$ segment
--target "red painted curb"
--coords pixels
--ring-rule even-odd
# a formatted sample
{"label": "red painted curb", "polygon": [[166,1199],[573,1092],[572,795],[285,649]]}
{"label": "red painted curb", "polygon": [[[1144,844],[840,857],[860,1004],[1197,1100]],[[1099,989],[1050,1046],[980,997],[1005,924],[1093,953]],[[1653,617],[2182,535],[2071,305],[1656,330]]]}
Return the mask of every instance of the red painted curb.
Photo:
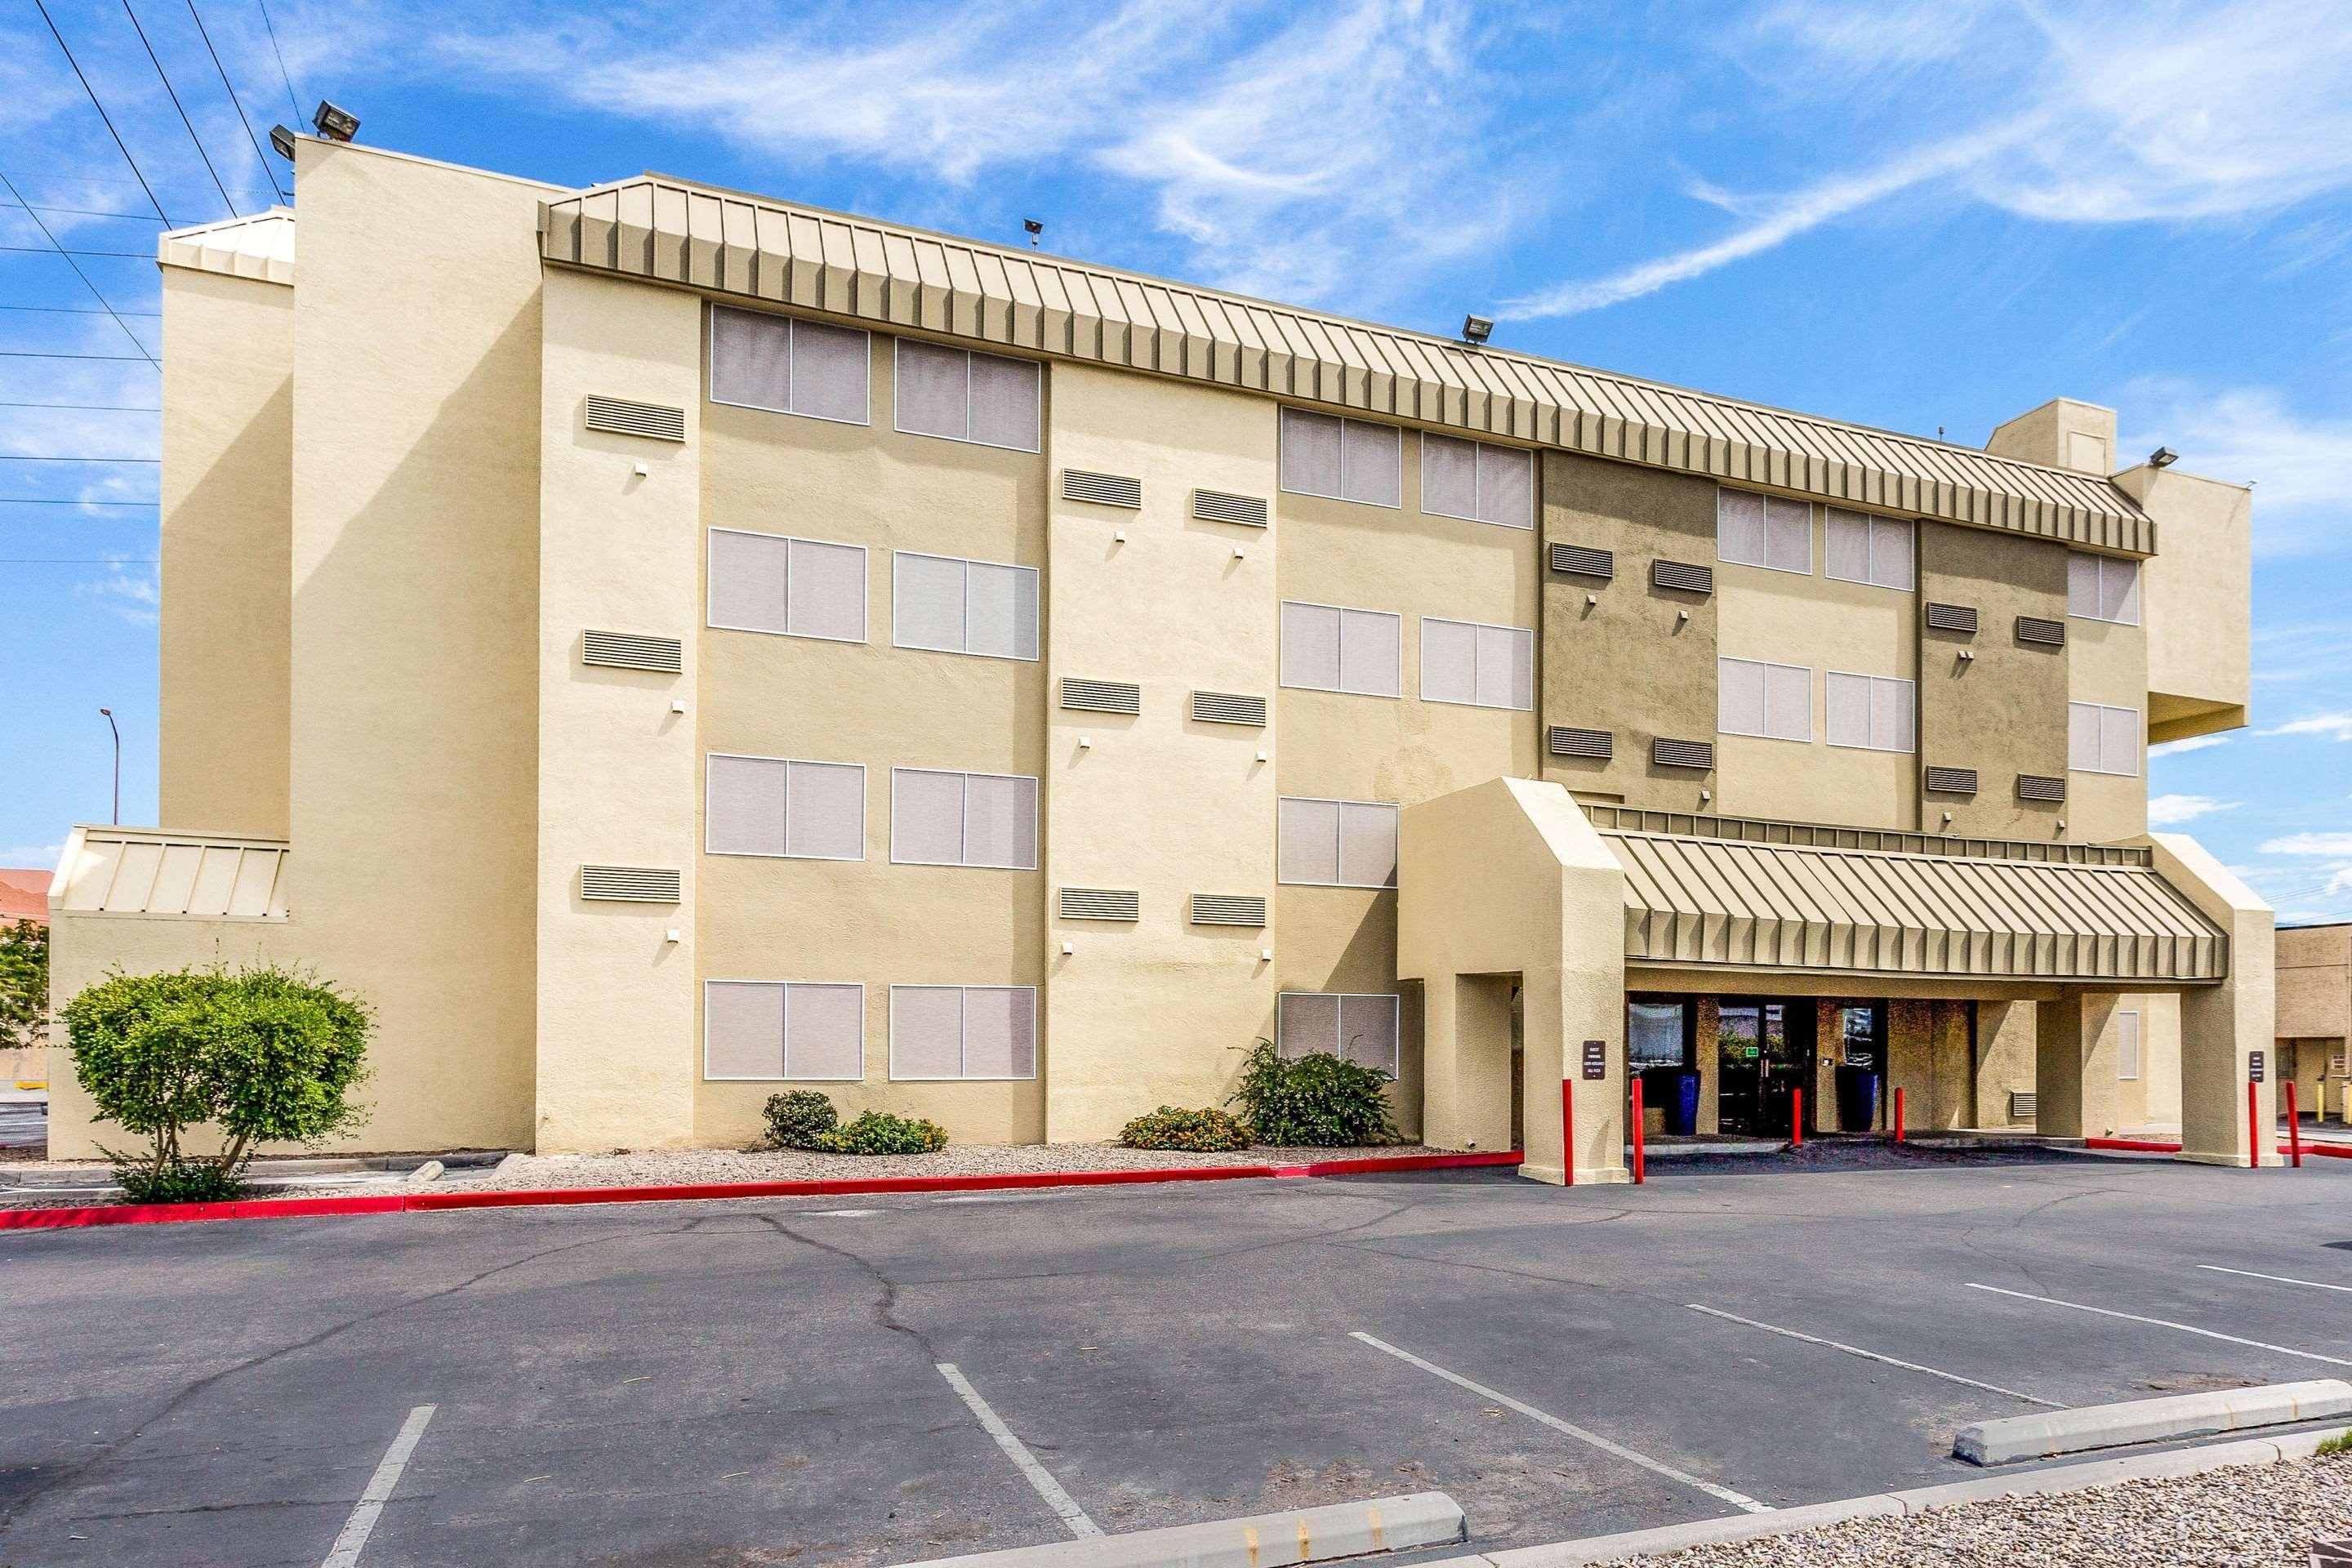
{"label": "red painted curb", "polygon": [[[2183,1145],[2178,1141],[2103,1138],[2087,1138],[2084,1141],[2085,1148],[2096,1150],[2156,1152],[2179,1152]],[[2352,1159],[2352,1144],[2305,1142],[2302,1152],[2307,1157],[2313,1156]],[[2281,1142],[2276,1152],[2284,1155],[2289,1152],[2287,1143]]]}
{"label": "red painted curb", "polygon": [[731,1198],[992,1190],[1247,1179],[1328,1177],[1359,1173],[1517,1165],[1524,1156],[1513,1151],[1453,1154],[1384,1156],[1286,1165],[1255,1164],[1090,1172],[848,1178],[651,1186],[402,1194],[174,1205],[106,1205],[0,1210],[0,1229],[27,1229],[546,1205],[684,1201]]}

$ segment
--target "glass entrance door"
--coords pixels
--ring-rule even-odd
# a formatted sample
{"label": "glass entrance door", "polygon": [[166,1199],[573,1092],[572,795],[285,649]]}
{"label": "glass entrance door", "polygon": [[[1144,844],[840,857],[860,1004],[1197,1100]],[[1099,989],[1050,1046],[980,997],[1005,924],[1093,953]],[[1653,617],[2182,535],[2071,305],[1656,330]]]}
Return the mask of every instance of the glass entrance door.
{"label": "glass entrance door", "polygon": [[1717,1068],[1718,1126],[1724,1133],[1786,1138],[1790,1131],[1791,1091],[1803,1086],[1810,1075],[1811,1002],[1785,1003],[1725,1001],[1718,1007]]}

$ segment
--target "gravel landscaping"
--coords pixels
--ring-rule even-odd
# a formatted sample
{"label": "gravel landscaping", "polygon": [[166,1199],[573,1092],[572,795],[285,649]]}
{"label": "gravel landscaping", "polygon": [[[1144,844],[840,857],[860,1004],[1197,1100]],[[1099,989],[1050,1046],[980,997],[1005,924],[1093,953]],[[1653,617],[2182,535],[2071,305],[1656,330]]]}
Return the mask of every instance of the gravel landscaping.
{"label": "gravel landscaping", "polygon": [[2002,1568],[2027,1563],[2041,1568],[2115,1568],[2118,1564],[2193,1565],[2207,1568],[2305,1568],[2315,1539],[2352,1538],[2352,1456],[2227,1468],[2195,1477],[2137,1480],[2081,1492],[2031,1496],[1939,1510],[1909,1517],[1861,1519],[1784,1536],[1704,1546],[1669,1554],[1622,1560],[1646,1568]]}

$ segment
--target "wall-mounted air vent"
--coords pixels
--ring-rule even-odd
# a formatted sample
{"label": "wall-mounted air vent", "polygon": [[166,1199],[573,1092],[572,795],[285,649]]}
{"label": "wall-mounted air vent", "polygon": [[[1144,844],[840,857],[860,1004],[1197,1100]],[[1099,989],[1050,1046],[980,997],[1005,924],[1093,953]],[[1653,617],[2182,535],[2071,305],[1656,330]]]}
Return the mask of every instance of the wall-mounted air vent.
{"label": "wall-mounted air vent", "polygon": [[1192,695],[1191,713],[1193,720],[1198,721],[1263,727],[1266,722],[1266,700],[1260,696],[1195,690]]}
{"label": "wall-mounted air vent", "polygon": [[1552,755],[1609,760],[1613,755],[1613,733],[1609,731],[1552,726],[1548,730],[1548,749]]}
{"label": "wall-mounted air vent", "polygon": [[1067,500],[1132,509],[1140,508],[1140,483],[1139,479],[1066,468],[1063,472],[1062,496]]}
{"label": "wall-mounted air vent", "polygon": [[2013,1091],[2010,1094],[2010,1116],[2011,1121],[2036,1121],[2038,1112],[2038,1099],[2036,1091]]}
{"label": "wall-mounted air vent", "polygon": [[2028,801],[2063,803],[2066,797],[2066,784],[2063,777],[2021,773],[2017,776],[2016,788],[2019,798]]}
{"label": "wall-mounted air vent", "polygon": [[1065,677],[1063,680],[1061,704],[1064,709],[1121,714],[1139,713],[1139,687],[1133,683],[1096,680]]}
{"label": "wall-mounted air vent", "polygon": [[679,639],[589,629],[583,633],[583,661],[586,665],[677,674],[682,670],[682,644]]}
{"label": "wall-mounted air vent", "polygon": [[1192,924],[1262,928],[1265,923],[1265,899],[1261,896],[1250,896],[1196,893],[1192,896]]}
{"label": "wall-mounted air vent", "polygon": [[1064,887],[1058,890],[1059,919],[1067,920],[1135,921],[1139,919],[1139,892],[1133,890]]}
{"label": "wall-mounted air vent", "polygon": [[1613,578],[1613,552],[1569,543],[1552,543],[1549,550],[1549,568],[1556,573],[1607,579]]}
{"label": "wall-mounted air vent", "polygon": [[1661,559],[1654,561],[1651,574],[1654,584],[1662,588],[1701,595],[1712,595],[1713,576],[1711,567]]}
{"label": "wall-mounted air vent", "polygon": [[682,408],[651,405],[590,395],[585,399],[585,426],[590,430],[678,442],[686,440],[685,412]]}
{"label": "wall-mounted air vent", "polygon": [[1930,765],[1925,768],[1925,786],[1927,792],[1950,795],[1973,795],[1978,792],[1979,783],[1977,769]]}
{"label": "wall-mounted air vent", "polygon": [[681,872],[675,868],[583,865],[580,873],[580,893],[583,900],[677,904],[681,900]]}
{"label": "wall-mounted air vent", "polygon": [[[1261,528],[1266,527],[1268,519],[1268,503],[1265,498],[1239,495],[1205,489],[1194,489],[1192,510],[1197,519]],[[1138,501],[1124,504],[1139,504],[1139,494]]]}
{"label": "wall-mounted air vent", "polygon": [[1715,748],[1712,742],[1656,737],[1653,739],[1652,762],[1656,766],[1708,771],[1715,766]]}
{"label": "wall-mounted air vent", "polygon": [[1931,602],[1926,605],[1926,623],[1929,628],[1974,636],[1979,628],[1978,611],[1973,606]]}
{"label": "wall-mounted air vent", "polygon": [[2015,622],[2015,636],[2020,642],[2050,647],[2063,647],[2065,643],[2065,626],[2063,621],[2020,616]]}

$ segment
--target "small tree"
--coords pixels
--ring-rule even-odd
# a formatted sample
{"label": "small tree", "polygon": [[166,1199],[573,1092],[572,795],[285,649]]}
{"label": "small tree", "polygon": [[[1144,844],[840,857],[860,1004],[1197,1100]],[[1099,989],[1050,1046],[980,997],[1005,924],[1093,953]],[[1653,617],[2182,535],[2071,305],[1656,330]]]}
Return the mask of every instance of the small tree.
{"label": "small tree", "polygon": [[45,1026],[48,998],[48,931],[44,925],[27,919],[0,929],[0,1050],[28,1047],[45,1043]]}
{"label": "small tree", "polygon": [[[232,973],[220,969],[135,975],[116,973],[76,995],[62,1010],[78,1080],[95,1103],[99,1118],[150,1141],[144,1154],[107,1152],[131,1201],[171,1201],[233,1196],[252,1148],[260,1142],[320,1142],[364,1121],[367,1110],[347,1097],[365,1077],[365,1044],[373,1021],[365,1005],[305,974],[267,965]],[[211,1158],[192,1158],[182,1147],[184,1133],[205,1123],[217,1124],[224,1150]]]}

